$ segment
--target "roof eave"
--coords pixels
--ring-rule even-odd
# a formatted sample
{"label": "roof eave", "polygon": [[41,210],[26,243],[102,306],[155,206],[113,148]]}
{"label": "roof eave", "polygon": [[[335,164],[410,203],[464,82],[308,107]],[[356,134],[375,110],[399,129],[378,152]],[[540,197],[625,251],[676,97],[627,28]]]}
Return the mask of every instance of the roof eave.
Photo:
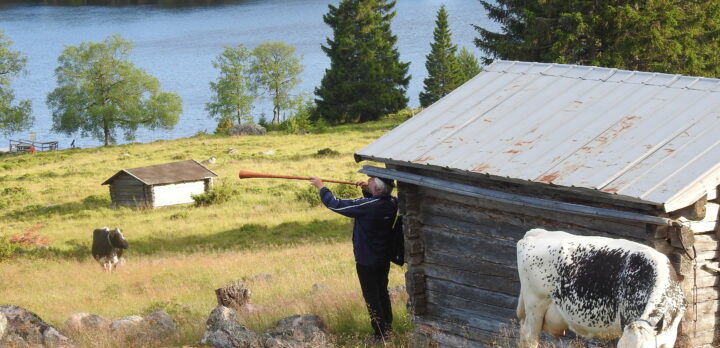
{"label": "roof eave", "polygon": [[149,184],[138,177],[129,172],[124,169],[122,169],[116,173],[100,185],[107,185],[111,183],[119,174],[124,173],[134,178],[142,183],[146,185],[150,185]]}
{"label": "roof eave", "polygon": [[439,169],[460,174],[469,174],[473,176],[483,176],[495,181],[515,183],[525,185],[551,187],[583,194],[587,196],[593,196],[616,199],[632,203],[646,205],[655,207],[659,209],[663,208],[663,202],[656,202],[636,197],[628,196],[616,193],[610,193],[595,189],[575,186],[566,186],[509,177],[502,177],[484,173],[468,171],[455,168],[446,167],[442,167],[430,164],[422,164],[406,161],[401,161],[356,153],[354,155],[356,163],[364,160],[383,163],[387,165],[403,166],[421,169],[429,169],[427,168]]}

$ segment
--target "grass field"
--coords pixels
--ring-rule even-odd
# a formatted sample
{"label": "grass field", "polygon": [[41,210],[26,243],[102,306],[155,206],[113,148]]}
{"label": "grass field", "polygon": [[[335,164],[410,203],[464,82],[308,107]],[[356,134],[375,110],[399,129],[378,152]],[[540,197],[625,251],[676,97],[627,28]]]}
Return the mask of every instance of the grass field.
{"label": "grass field", "polygon": [[[314,201],[316,192],[307,181],[268,179],[237,179],[238,170],[307,176],[314,175],[352,181],[366,179],[356,171],[363,165],[354,162],[352,154],[407,118],[405,113],[367,124],[336,127],[319,134],[248,136],[235,137],[204,135],[170,141],[0,156],[0,305],[17,305],[34,312],[58,329],[70,315],[81,312],[92,313],[111,318],[146,314],[157,308],[165,308],[181,326],[181,338],[172,344],[178,346],[196,344],[204,331],[205,320],[216,304],[214,289],[242,279],[252,292],[251,302],[259,306],[260,311],[241,316],[243,324],[261,333],[277,320],[293,314],[316,313],[327,322],[337,346],[363,346],[363,340],[371,331],[355,274],[352,253],[350,220],[331,212]],[[100,184],[121,169],[192,159],[200,161],[211,157],[218,159],[209,168],[219,175],[215,188],[231,195],[229,201],[202,207],[182,205],[150,209],[112,208],[108,187]],[[92,230],[104,226],[121,228],[130,244],[126,265],[107,275],[90,255]],[[412,325],[405,310],[405,296],[394,302],[396,330],[400,333],[412,331]],[[390,286],[403,285],[403,268],[392,266]],[[330,184],[330,188],[346,196],[360,195],[355,187]],[[22,247],[9,242],[13,235],[27,234],[30,246]],[[270,273],[271,281],[257,281],[255,274]],[[337,151],[336,155],[319,155],[318,151],[327,148]],[[400,334],[395,345],[403,346],[408,338]],[[317,283],[321,291],[312,290]]]}

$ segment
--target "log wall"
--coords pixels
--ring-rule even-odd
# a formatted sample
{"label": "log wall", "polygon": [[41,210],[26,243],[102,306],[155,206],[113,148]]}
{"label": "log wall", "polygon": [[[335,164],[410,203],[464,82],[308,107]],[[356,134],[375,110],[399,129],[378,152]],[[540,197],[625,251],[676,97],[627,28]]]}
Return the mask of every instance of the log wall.
{"label": "log wall", "polygon": [[151,194],[149,189],[141,182],[129,175],[123,173],[115,178],[109,186],[110,194],[113,204],[132,207],[143,207],[150,206],[153,198],[148,199],[148,195]]}
{"label": "log wall", "polygon": [[[703,347],[717,343],[719,305],[717,272],[692,269],[696,259],[713,260],[710,264],[717,266],[718,242],[714,233],[695,236],[692,231],[678,227],[663,227],[646,224],[604,220],[515,206],[441,191],[399,182],[400,210],[404,217],[407,263],[406,283],[409,295],[408,308],[416,325],[414,346],[467,347],[491,347],[504,340],[514,340],[515,331],[505,329],[517,318],[515,314],[519,292],[519,280],[517,275],[516,244],[528,229],[539,227],[549,230],[561,230],[580,235],[591,235],[627,239],[651,246],[668,255],[676,268],[684,276],[683,285],[687,298],[695,309],[688,310],[683,322],[676,347]],[[600,206],[629,211],[656,212],[653,207],[643,207],[623,202],[614,207],[604,200]],[[551,199],[576,202],[578,197],[568,197],[556,192]],[[483,183],[466,178],[452,178],[461,183],[482,186]],[[439,173],[414,171],[418,174],[438,177]],[[690,320],[697,315],[698,321]]]}

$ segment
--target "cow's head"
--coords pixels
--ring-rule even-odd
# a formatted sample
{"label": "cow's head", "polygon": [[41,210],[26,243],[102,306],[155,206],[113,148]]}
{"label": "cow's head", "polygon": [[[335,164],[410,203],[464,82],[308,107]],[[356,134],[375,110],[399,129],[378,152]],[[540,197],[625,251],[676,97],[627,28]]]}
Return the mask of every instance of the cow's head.
{"label": "cow's head", "polygon": [[658,348],[658,340],[657,336],[662,329],[663,325],[664,317],[654,324],[649,321],[642,319],[636,319],[625,325],[623,333],[617,345],[617,348]]}
{"label": "cow's head", "polygon": [[120,229],[116,228],[110,232],[109,239],[113,247],[122,249],[126,249],[130,248],[128,243],[125,239]]}

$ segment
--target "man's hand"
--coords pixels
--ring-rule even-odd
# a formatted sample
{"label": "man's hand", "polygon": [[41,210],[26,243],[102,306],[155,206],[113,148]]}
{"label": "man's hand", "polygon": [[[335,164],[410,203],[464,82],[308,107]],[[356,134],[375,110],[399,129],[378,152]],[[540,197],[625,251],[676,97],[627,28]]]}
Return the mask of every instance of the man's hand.
{"label": "man's hand", "polygon": [[362,190],[367,191],[368,189],[368,184],[366,182],[362,181],[356,181],[355,184],[356,186],[361,188]]}
{"label": "man's hand", "polygon": [[317,177],[313,176],[309,179],[311,183],[311,184],[317,188],[318,189],[322,189],[324,186],[322,179],[321,179]]}

